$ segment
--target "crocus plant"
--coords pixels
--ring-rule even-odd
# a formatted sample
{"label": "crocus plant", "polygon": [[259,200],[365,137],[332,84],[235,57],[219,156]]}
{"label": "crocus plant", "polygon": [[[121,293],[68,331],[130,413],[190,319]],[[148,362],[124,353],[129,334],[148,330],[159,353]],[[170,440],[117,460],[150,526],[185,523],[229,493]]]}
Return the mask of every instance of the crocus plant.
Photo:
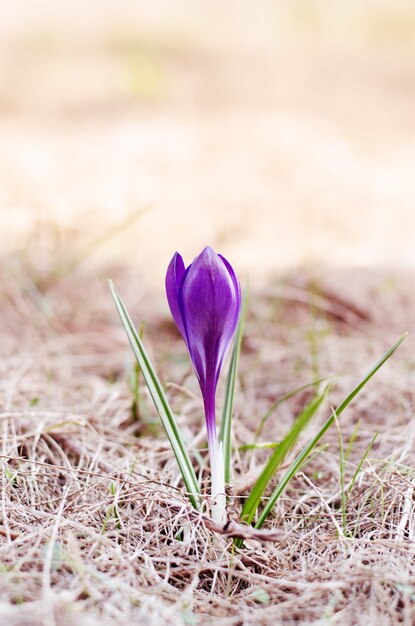
{"label": "crocus plant", "polygon": [[211,472],[212,518],[216,521],[223,522],[225,518],[225,487],[222,443],[218,438],[215,403],[216,389],[223,362],[231,344],[241,309],[241,291],[239,282],[232,267],[224,257],[215,253],[210,247],[206,247],[186,269],[181,255],[176,252],[168,267],[166,278],[166,293],[173,318],[186,344],[202,392],[206,423]]}
{"label": "crocus plant", "polygon": [[[225,258],[206,247],[186,269],[181,254],[175,253],[168,267],[166,278],[166,293],[173,318],[186,344],[202,393],[206,423],[211,475],[211,513],[214,520],[221,524],[225,522],[226,512],[225,480],[230,481],[231,449],[231,419],[244,317],[241,313],[241,289],[234,271]],[[251,491],[247,496],[241,514],[241,519],[259,529],[268,517],[278,499],[292,478],[303,465],[327,430],[339,417],[370,379],[395,351],[404,339],[405,334],[390,348],[358,383],[344,400],[335,408],[317,432],[287,466],[272,492],[263,504],[263,496],[271,481],[279,471],[287,456],[297,444],[301,434],[326,400],[331,386],[322,386],[323,380],[315,380],[294,390],[277,400],[261,421],[260,429],[275,407],[284,400],[307,387],[314,389],[313,397],[300,413],[287,433],[275,444],[271,444],[272,451]],[[191,460],[173,412],[141,338],[111,281],[110,288],[127,335],[177,461],[189,500],[196,510],[201,506],[201,489]],[[223,414],[218,436],[215,401],[219,375],[234,336],[232,355],[228,372]],[[255,441],[249,448],[254,450],[262,446]],[[242,548],[242,540],[236,539],[235,544]]]}

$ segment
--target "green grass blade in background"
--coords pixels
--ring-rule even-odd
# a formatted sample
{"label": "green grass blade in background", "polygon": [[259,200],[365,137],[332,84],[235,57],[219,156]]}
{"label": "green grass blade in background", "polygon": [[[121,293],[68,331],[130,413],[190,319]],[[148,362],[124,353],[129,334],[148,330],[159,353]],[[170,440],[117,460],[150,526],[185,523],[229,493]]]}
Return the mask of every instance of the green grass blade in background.
{"label": "green grass blade in background", "polygon": [[301,392],[311,387],[317,388],[323,382],[335,377],[336,376],[327,376],[302,385],[286,393],[275,401],[270,407],[261,419],[260,423],[257,430],[255,434],[255,443],[261,435],[263,428],[266,422],[273,412],[283,403],[296,395]]}
{"label": "green grass blade in background", "polygon": [[238,446],[238,452],[242,452],[250,450],[271,449],[275,449],[281,442],[279,441],[277,442],[265,442],[249,444],[244,444],[240,446]]}
{"label": "green grass blade in background", "polygon": [[346,536],[347,532],[346,502],[345,481],[345,454],[342,435],[337,415],[332,408],[332,415],[334,419],[336,426],[338,435],[339,451],[339,473],[340,483],[341,505],[341,509],[342,527],[343,535]]}
{"label": "green grass blade in background", "polygon": [[[140,411],[140,388],[141,370],[137,361],[134,368],[132,374],[130,383],[133,399],[131,407],[131,417],[134,422],[139,422],[141,418]],[[144,327],[145,325],[143,320],[138,331],[140,340],[143,340]]]}
{"label": "green grass blade in background", "polygon": [[277,500],[291,479],[299,469],[325,433],[335,421],[335,417],[340,415],[357,395],[366,384],[393,354],[401,344],[408,334],[404,334],[396,342],[381,358],[358,384],[353,389],[345,399],[335,410],[312,440],[306,445],[286,471],[281,481],[270,497],[257,522],[254,528],[261,528],[261,527],[274,506]]}
{"label": "green grass blade in background", "polygon": [[138,333],[133,324],[124,305],[121,300],[112,282],[108,282],[119,314],[130,343],[154,403],[160,417],[166,433],[178,463],[181,474],[189,496],[190,501],[195,508],[199,508],[199,499],[200,491],[197,479],[173,413],[169,405],[161,384],[152,365],[148,355]]}
{"label": "green grass blade in background", "polygon": [[349,487],[346,495],[346,499],[348,499],[355,483],[358,476],[362,468],[363,464],[367,457],[378,436],[379,432],[376,432],[374,436],[373,436],[362,457],[353,476]]}
{"label": "green grass blade in background", "polygon": [[234,398],[236,381],[241,347],[246,316],[248,295],[245,293],[235,336],[234,345],[227,377],[223,411],[222,415],[219,438],[222,442],[224,461],[224,473],[225,483],[229,484],[231,480],[231,428]]}
{"label": "green grass blade in background", "polygon": [[264,469],[255,484],[250,494],[245,503],[241,516],[243,522],[251,523],[259,505],[264,492],[268,484],[286,457],[297,441],[302,432],[316,413],[327,396],[330,387],[326,387],[322,392],[315,395],[311,401],[303,410],[297,418],[290,430],[275,450],[269,459]]}

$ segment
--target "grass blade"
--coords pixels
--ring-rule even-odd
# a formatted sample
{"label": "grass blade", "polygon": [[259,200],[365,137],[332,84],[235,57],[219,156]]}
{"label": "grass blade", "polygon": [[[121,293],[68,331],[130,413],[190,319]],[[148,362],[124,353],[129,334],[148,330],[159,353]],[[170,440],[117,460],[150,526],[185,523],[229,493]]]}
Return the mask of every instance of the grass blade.
{"label": "grass blade", "polygon": [[315,395],[311,401],[303,410],[297,418],[293,426],[275,450],[269,459],[264,469],[255,484],[250,494],[245,503],[241,516],[242,521],[249,523],[251,522],[257,510],[264,492],[268,484],[284,460],[286,456],[296,443],[301,433],[308,424],[319,408],[326,397],[328,392],[328,386],[322,391],[324,392]]}
{"label": "grass blade", "polygon": [[342,527],[343,535],[346,536],[347,532],[346,504],[345,481],[345,455],[342,435],[337,414],[333,409],[332,413],[336,426],[338,435],[339,451],[339,469],[340,481],[341,503],[341,509]]}
{"label": "grass blade", "polygon": [[261,435],[263,428],[266,422],[273,412],[282,404],[299,393],[311,387],[313,387],[317,389],[320,384],[336,376],[327,376],[302,385],[286,393],[275,401],[270,407],[261,419],[260,423],[257,430],[255,434],[255,443]]}
{"label": "grass blade", "polygon": [[239,360],[247,309],[248,296],[246,292],[243,299],[242,307],[235,336],[231,360],[227,377],[223,411],[222,415],[219,438],[222,442],[224,461],[224,473],[225,483],[230,483],[231,479],[231,427],[235,389]]}
{"label": "grass blade", "polygon": [[138,333],[133,324],[130,317],[115,288],[111,280],[108,282],[119,314],[130,343],[154,403],[157,410],[179,466],[180,471],[191,502],[194,507],[198,509],[200,491],[194,470],[187,452],[173,413],[169,405],[161,384],[152,365],[148,355]]}
{"label": "grass blade", "polygon": [[343,412],[365,385],[393,354],[401,344],[407,335],[405,332],[395,343],[381,358],[358,384],[353,389],[345,399],[335,410],[312,440],[306,445],[286,471],[281,481],[272,494],[262,512],[254,528],[261,528],[264,522],[274,506],[277,500],[291,479],[299,469],[325,433],[330,427],[338,416]]}
{"label": "grass blade", "polygon": [[356,440],[362,424],[362,420],[360,419],[359,419],[355,426],[351,435],[344,455],[345,461],[347,461],[351,453],[353,447]]}
{"label": "grass blade", "polygon": [[265,442],[249,444],[244,444],[240,446],[238,446],[238,451],[242,452],[244,451],[262,449],[274,449],[279,446],[281,442],[279,441],[277,442]]}
{"label": "grass blade", "polygon": [[[138,362],[136,362],[131,378],[131,382],[130,384],[133,397],[133,401],[131,407],[131,419],[136,422],[138,422],[141,420],[140,409],[140,386],[141,370]],[[143,340],[144,327],[145,325],[143,320],[138,331],[140,340]]]}
{"label": "grass blade", "polygon": [[362,457],[354,474],[352,479],[348,490],[346,495],[347,499],[349,498],[351,491],[360,472],[364,462],[366,459],[370,451],[378,436],[378,432],[376,432],[374,436],[373,436]]}

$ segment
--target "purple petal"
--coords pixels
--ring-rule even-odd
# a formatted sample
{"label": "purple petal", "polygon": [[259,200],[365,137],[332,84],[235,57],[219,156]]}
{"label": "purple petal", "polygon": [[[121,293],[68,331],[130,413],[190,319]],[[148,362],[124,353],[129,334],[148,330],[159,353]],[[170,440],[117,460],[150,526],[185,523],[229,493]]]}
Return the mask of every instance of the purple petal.
{"label": "purple petal", "polygon": [[204,398],[207,414],[214,410],[214,398],[219,374],[227,351],[230,345],[237,321],[240,307],[240,287],[233,270],[229,270],[230,266],[210,248],[206,247],[189,267],[185,274],[179,296],[187,342],[191,358],[199,380]]}
{"label": "purple petal", "polygon": [[218,253],[218,257],[222,260],[226,267],[229,273],[234,284],[237,301],[237,314],[235,322],[235,328],[238,321],[241,304],[242,299],[241,290],[240,284],[232,267],[225,257]]}
{"label": "purple petal", "polygon": [[183,260],[180,254],[176,252],[173,257],[168,267],[167,271],[165,284],[167,297],[170,309],[174,320],[183,338],[186,339],[184,324],[179,298],[179,293],[185,272],[185,268]]}

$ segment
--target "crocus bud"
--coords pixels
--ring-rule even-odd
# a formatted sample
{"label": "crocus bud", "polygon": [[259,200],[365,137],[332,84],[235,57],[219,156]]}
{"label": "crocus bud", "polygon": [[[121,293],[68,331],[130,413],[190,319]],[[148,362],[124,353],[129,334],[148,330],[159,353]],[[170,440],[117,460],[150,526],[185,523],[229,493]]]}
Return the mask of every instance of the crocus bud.
{"label": "crocus bud", "polygon": [[[166,277],[166,292],[172,315],[178,328],[186,343],[201,389],[204,403],[212,477],[212,495],[216,500],[220,497],[223,501],[220,514],[222,519],[224,514],[224,494],[223,465],[220,445],[217,438],[215,410],[215,399],[217,383],[224,359],[231,343],[238,319],[241,305],[241,292],[239,282],[232,268],[226,259],[214,252],[210,247],[206,247],[186,270],[182,257],[176,252],[169,265]],[[212,515],[218,518],[218,513],[213,506]]]}

